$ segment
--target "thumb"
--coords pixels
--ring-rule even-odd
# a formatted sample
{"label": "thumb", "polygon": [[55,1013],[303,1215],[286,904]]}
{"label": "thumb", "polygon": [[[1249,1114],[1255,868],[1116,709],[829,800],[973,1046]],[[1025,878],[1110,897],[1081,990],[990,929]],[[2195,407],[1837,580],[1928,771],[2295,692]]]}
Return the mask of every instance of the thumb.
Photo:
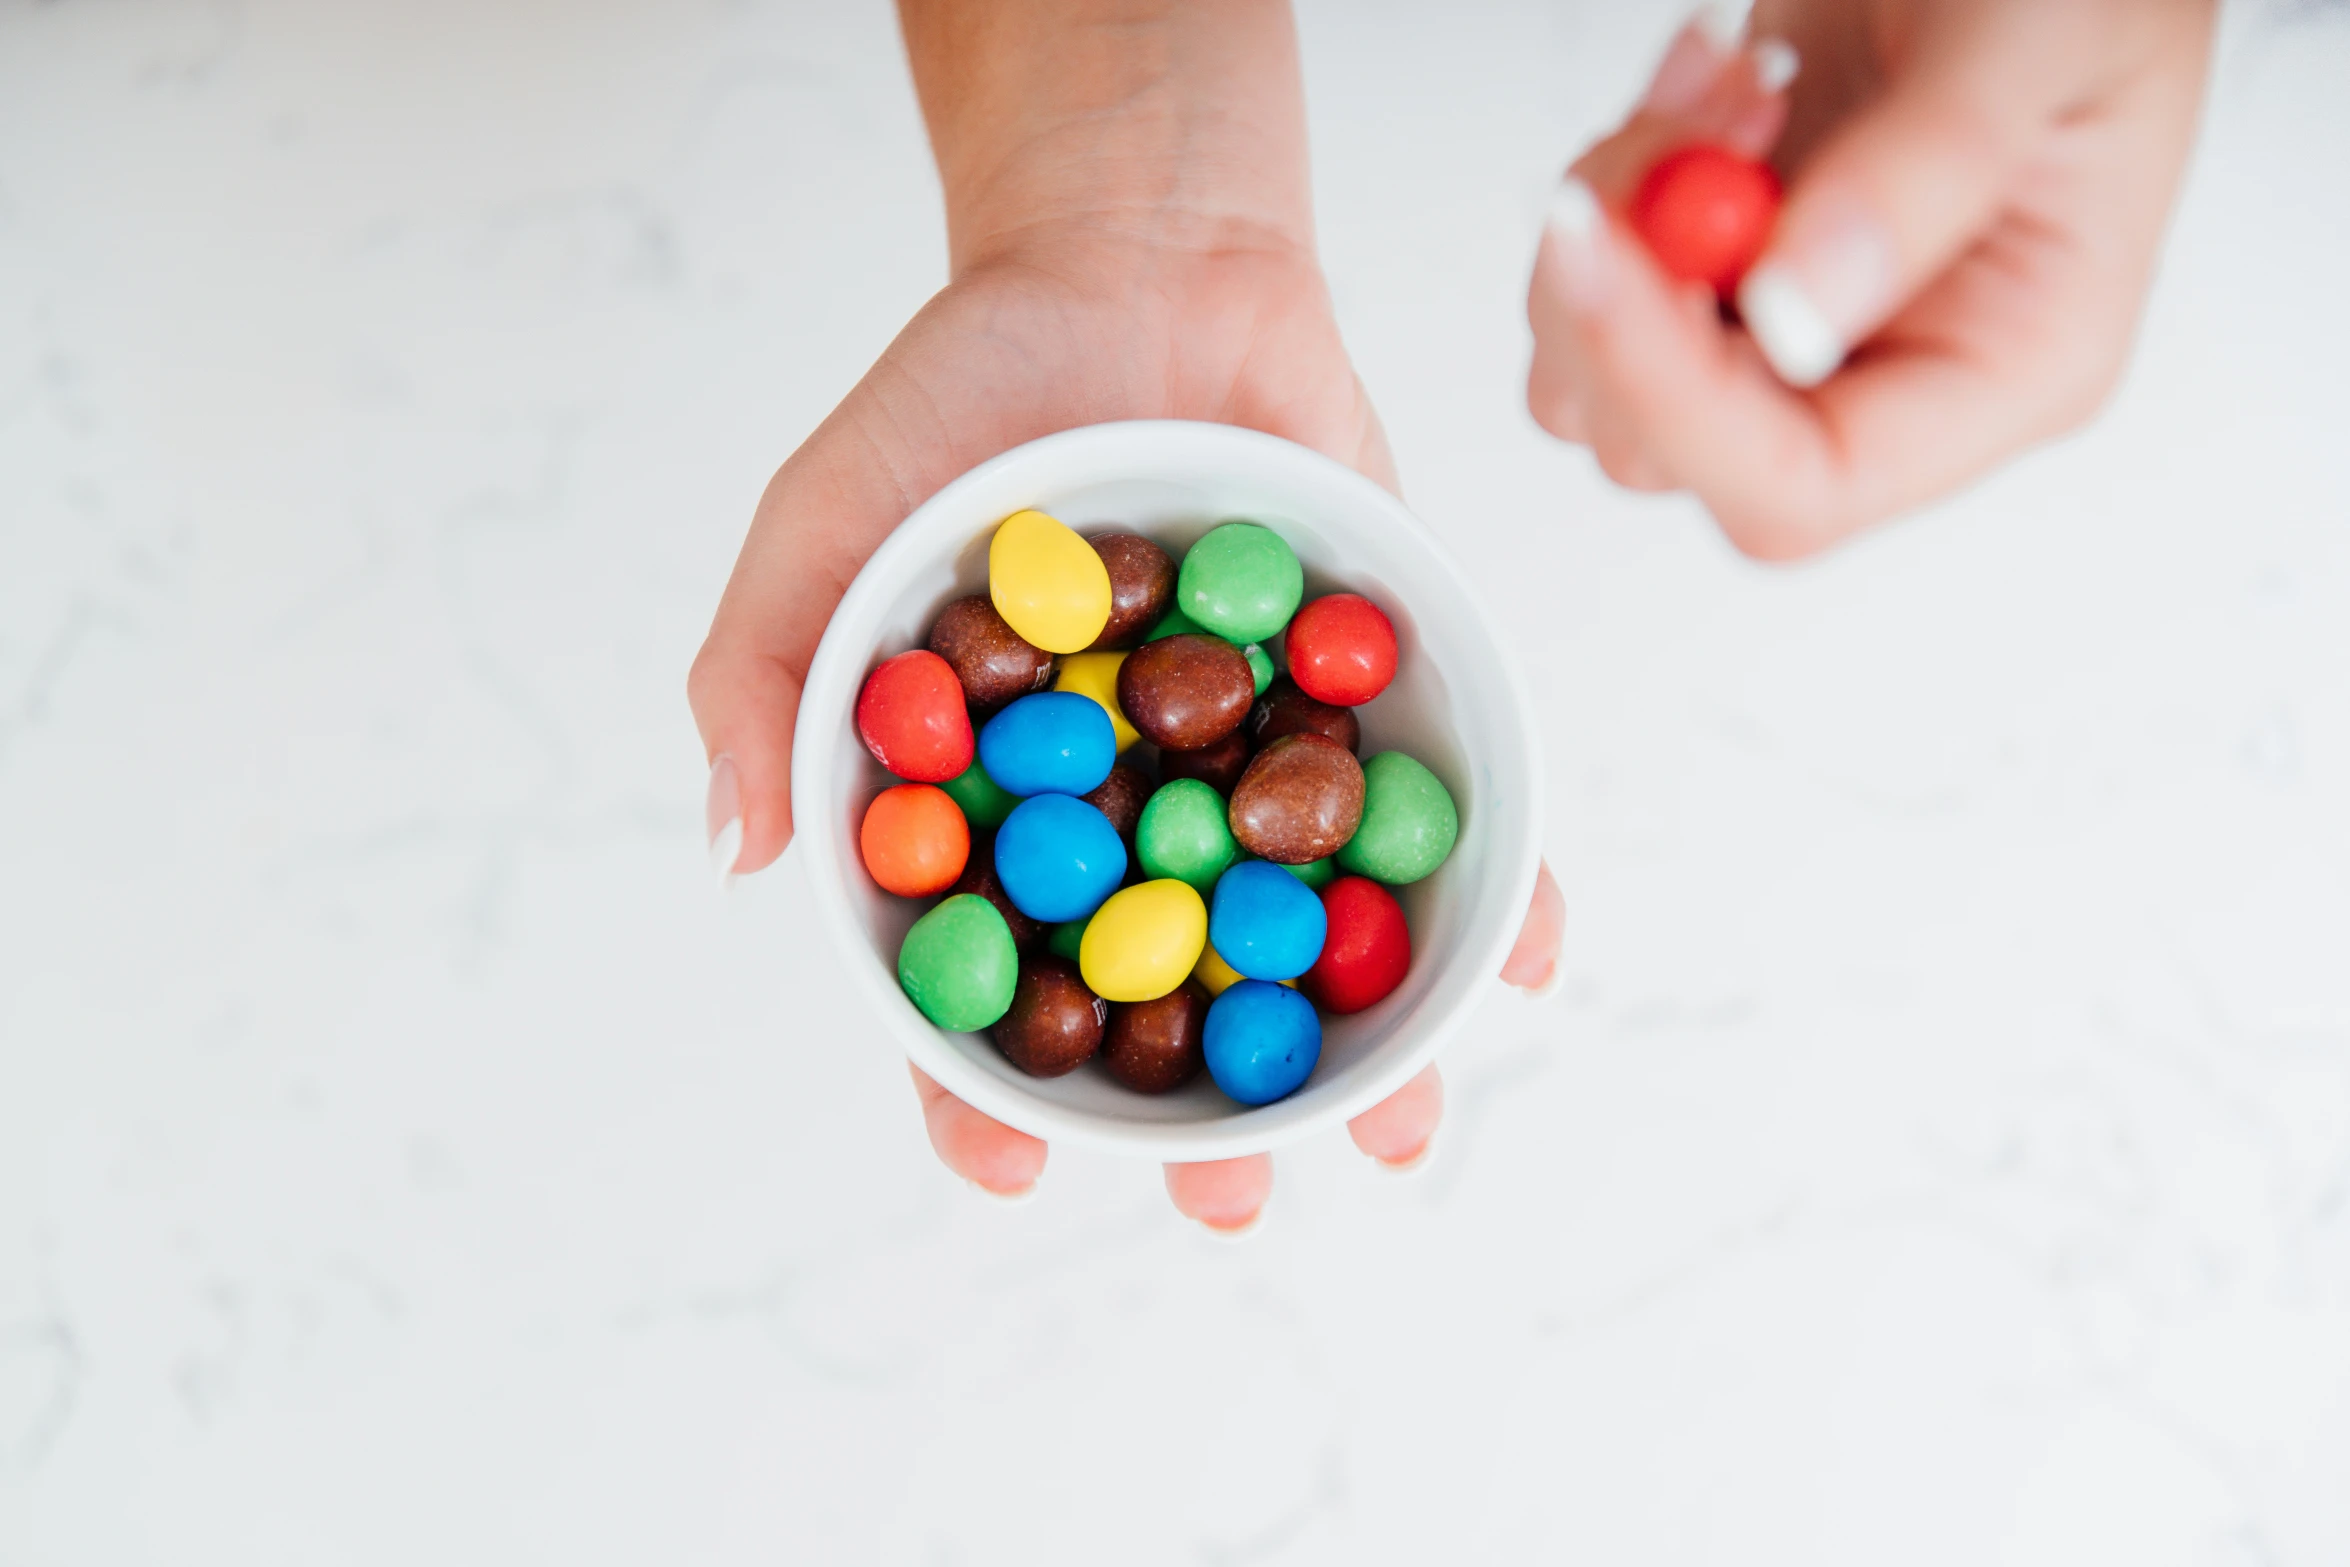
{"label": "thumb", "polygon": [[2052,8],[2036,18],[2029,0],[1921,8],[1917,34],[1900,43],[1900,66],[1877,95],[1834,127],[1795,173],[1770,246],[1739,287],[1738,303],[1745,325],[1781,379],[1797,388],[1815,385],[1835,371],[1848,353],[1961,255],[1998,215],[2037,132],[2059,107],[2068,84],[2053,63],[2072,53],[2049,38],[2051,17],[2080,8]]}

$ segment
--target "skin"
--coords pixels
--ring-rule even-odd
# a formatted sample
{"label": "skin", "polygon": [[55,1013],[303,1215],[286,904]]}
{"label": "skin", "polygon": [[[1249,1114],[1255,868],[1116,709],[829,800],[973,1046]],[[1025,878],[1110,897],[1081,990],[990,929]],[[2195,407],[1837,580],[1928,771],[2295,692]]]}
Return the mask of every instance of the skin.
{"label": "skin", "polygon": [[[951,278],[769,484],[688,685],[708,758],[730,758],[744,835],[737,873],[772,863],[791,837],[790,741],[804,677],[826,621],[862,562],[918,503],[977,462],[1038,436],[1089,422],[1157,416],[1214,420],[1272,432],[1343,461],[1393,490],[1397,481],[1382,429],[1342,345],[1313,245],[1297,52],[1287,7],[1273,0],[993,0],[986,6],[905,0],[900,20],[946,194]],[[978,1112],[913,1071],[931,1145],[950,1169],[996,1195],[1023,1195],[1043,1173],[1046,1145]],[[1262,1156],[1167,1168],[1168,1193],[1178,1211],[1219,1232],[1248,1229],[1271,1194],[1272,1162]],[[1411,1164],[1427,1149],[1442,1112],[1442,1089],[1433,1067],[1350,1126],[1358,1148],[1389,1165]],[[1504,979],[1534,989],[1555,972],[1564,905],[1546,868]]]}
{"label": "skin", "polygon": [[[1552,434],[1590,447],[1609,476],[1636,489],[1693,491],[1737,547],[1762,560],[1797,559],[1957,488],[2018,451],[2086,422],[2122,373],[2200,108],[2214,21],[2211,0],[1758,0],[1748,35],[1791,43],[1803,67],[1788,91],[1767,91],[1754,53],[1721,47],[1693,25],[1675,40],[1639,110],[1573,166],[1610,214],[1588,243],[1554,225],[1538,256],[1528,309],[1536,340],[1528,407]],[[1621,221],[1624,204],[1646,168],[1671,146],[1704,139],[1772,160],[1788,190],[1764,265],[1783,264],[1851,350],[1839,371],[1807,391],[1782,384],[1742,327],[1724,322],[1707,290],[1668,280]]]}

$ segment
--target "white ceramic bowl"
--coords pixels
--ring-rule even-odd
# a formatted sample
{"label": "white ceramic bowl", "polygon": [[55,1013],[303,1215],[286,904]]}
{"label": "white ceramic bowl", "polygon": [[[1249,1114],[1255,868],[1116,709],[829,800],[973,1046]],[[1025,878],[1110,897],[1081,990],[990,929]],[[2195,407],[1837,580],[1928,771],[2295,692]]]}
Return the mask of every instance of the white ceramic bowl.
{"label": "white ceramic bowl", "polygon": [[[812,665],[797,722],[792,788],[798,845],[849,982],[867,997],[892,1043],[954,1094],[997,1119],[1040,1137],[1179,1162],[1223,1158],[1269,1149],[1357,1115],[1411,1079],[1495,984],[1530,899],[1540,852],[1540,761],[1522,683],[1463,576],[1426,526],[1388,492],[1344,466],[1279,438],[1218,424],[1157,421],[1094,425],[1042,438],[981,464],[918,507],[865,565],[835,612]],[[1176,555],[1216,523],[1245,518],[1277,529],[1303,561],[1307,596],[1345,589],[1365,593],[1390,615],[1400,639],[1400,672],[1388,691],[1360,710],[1363,755],[1400,748],[1429,766],[1454,794],[1462,825],[1455,852],[1433,876],[1398,892],[1412,932],[1412,969],[1396,993],[1354,1017],[1326,1018],[1322,1057],[1306,1085],[1284,1100],[1254,1109],[1229,1101],[1203,1073],[1183,1089],[1155,1097],[1129,1091],[1092,1066],[1049,1080],[1015,1070],[984,1035],[940,1031],[906,999],[894,978],[898,945],[925,904],[885,894],[866,874],[855,844],[865,805],[890,783],[854,730],[853,705],[867,673],[884,658],[924,644],[935,614],[954,597],[986,591],[987,542],[1003,517],[1031,506],[1083,532],[1114,526],[1146,534]]]}

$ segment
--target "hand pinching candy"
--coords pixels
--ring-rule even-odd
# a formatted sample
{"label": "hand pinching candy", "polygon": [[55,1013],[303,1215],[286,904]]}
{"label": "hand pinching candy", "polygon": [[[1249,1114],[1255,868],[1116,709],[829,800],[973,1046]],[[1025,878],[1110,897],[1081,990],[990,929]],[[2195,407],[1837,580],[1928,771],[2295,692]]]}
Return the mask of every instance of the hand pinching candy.
{"label": "hand pinching candy", "polygon": [[1742,276],[1767,246],[1781,199],[1781,186],[1771,167],[1718,146],[1699,144],[1672,151],[1652,166],[1632,196],[1628,219],[1665,271],[1676,278],[1709,284],[1722,298],[1732,297]]}

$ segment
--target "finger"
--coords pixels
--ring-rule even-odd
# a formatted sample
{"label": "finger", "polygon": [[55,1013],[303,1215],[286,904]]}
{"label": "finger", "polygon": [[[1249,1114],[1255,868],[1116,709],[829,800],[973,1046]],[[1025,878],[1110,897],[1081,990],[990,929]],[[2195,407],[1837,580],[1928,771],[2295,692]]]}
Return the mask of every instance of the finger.
{"label": "finger", "polygon": [[1516,942],[1500,973],[1504,981],[1520,989],[1535,990],[1547,985],[1555,974],[1563,939],[1565,909],[1562,894],[1547,864],[1541,865],[1528,911]]}
{"label": "finger", "polygon": [[2096,8],[1998,2],[1920,8],[1916,35],[1904,42],[1905,67],[1878,96],[1842,120],[1813,150],[1793,179],[1768,250],[1739,287],[1740,313],[1774,368],[1790,385],[1812,387],[1834,372],[1844,355],[1964,252],[1996,219],[2038,134],[2079,88],[2077,61],[2103,52],[2095,39],[2068,39]]}
{"label": "finger", "polygon": [[1164,1168],[1167,1192],[1178,1212],[1220,1235],[1235,1236],[1251,1231],[1261,1217],[1272,1189],[1273,1169],[1270,1154],[1256,1154],[1234,1159],[1190,1164],[1169,1164]]}
{"label": "finger", "polygon": [[1416,1167],[1432,1146],[1442,1115],[1445,1095],[1437,1068],[1430,1064],[1395,1093],[1348,1123],[1350,1136],[1361,1151],[1390,1168]]}
{"label": "finger", "polygon": [[951,1171],[991,1195],[1009,1198],[1024,1197],[1034,1189],[1046,1162],[1048,1145],[1036,1138],[1003,1125],[958,1099],[910,1062],[908,1067],[921,1100],[926,1129],[935,1153]]}

